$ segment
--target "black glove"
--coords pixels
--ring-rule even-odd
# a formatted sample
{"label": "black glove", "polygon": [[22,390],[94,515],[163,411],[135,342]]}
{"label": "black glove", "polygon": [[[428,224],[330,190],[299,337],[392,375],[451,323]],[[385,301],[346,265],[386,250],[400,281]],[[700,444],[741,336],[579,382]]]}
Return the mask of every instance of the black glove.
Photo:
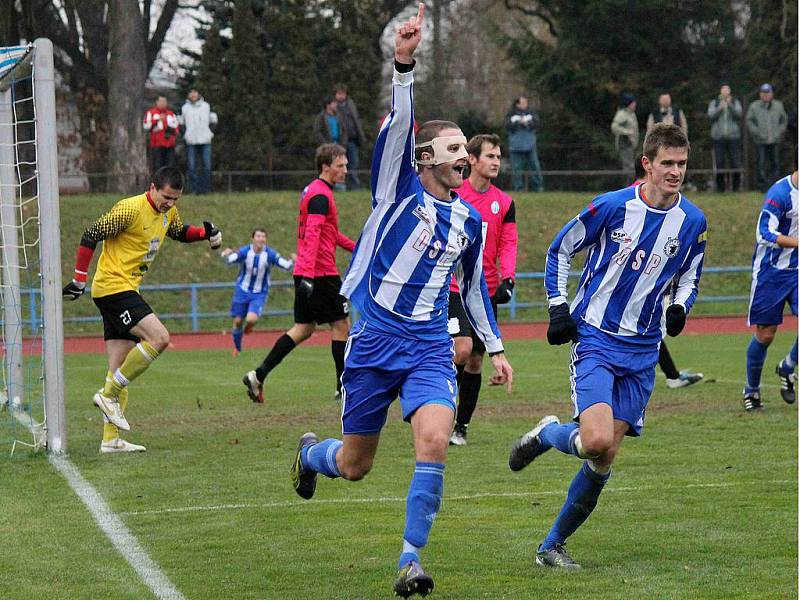
{"label": "black glove", "polygon": [[301,296],[307,300],[311,298],[314,290],[314,283],[312,278],[303,277],[300,281],[298,287],[298,291],[301,295]]}
{"label": "black glove", "polygon": [[220,230],[212,223],[205,220],[203,223],[205,230],[204,236],[209,242],[211,249],[217,249],[221,246],[222,242],[222,234]]}
{"label": "black glove", "polygon": [[72,301],[76,300],[84,294],[85,288],[85,282],[77,282],[73,280],[62,288],[62,294],[63,298]]}
{"label": "black glove", "polygon": [[497,304],[504,304],[510,301],[515,284],[514,280],[511,278],[505,278],[498,286],[492,300]]}
{"label": "black glove", "polygon": [[669,336],[674,337],[679,335],[685,326],[686,318],[685,310],[682,305],[674,304],[668,307],[666,311],[666,331]]}
{"label": "black glove", "polygon": [[571,342],[578,342],[577,326],[570,313],[569,306],[566,302],[549,308],[550,322],[547,332],[547,337],[549,345],[559,345]]}

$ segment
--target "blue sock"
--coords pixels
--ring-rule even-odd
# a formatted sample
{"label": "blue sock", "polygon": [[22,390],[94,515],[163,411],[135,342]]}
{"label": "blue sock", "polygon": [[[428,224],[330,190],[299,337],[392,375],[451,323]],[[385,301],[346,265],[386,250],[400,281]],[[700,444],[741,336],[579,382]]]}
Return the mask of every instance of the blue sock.
{"label": "blue sock", "polygon": [[598,498],[611,473],[602,475],[597,473],[589,466],[589,462],[585,461],[574,478],[569,488],[567,498],[550,531],[541,546],[543,550],[553,549],[556,544],[564,544],[569,536],[573,534],[588,517],[596,506]]}
{"label": "blue sock", "polygon": [[553,447],[566,454],[570,454],[578,456],[574,441],[579,432],[579,424],[572,422],[568,423],[560,424],[553,423],[547,426],[540,432],[539,437],[543,444],[549,447]]}
{"label": "blue sock", "polygon": [[235,348],[237,351],[241,352],[242,348],[242,344],[243,330],[240,328],[232,330],[232,335]]}
{"label": "blue sock", "polygon": [[341,476],[336,461],[336,455],[343,442],[337,439],[329,438],[315,444],[303,448],[301,452],[301,461],[304,469],[309,469],[330,478],[337,478]]}
{"label": "blue sock", "polygon": [[790,352],[784,359],[780,365],[780,369],[783,374],[787,375],[793,373],[797,364],[798,358],[798,343],[797,338]]}
{"label": "blue sock", "polygon": [[767,354],[768,346],[758,341],[754,335],[747,349],[747,384],[745,388],[745,393],[756,392],[760,390],[760,381],[764,363]]}
{"label": "blue sock", "polygon": [[443,483],[444,463],[417,462],[408,492],[406,510],[406,524],[404,532],[404,549],[399,562],[400,569],[411,560],[418,560],[417,551],[427,544],[430,531],[441,504],[441,500],[443,492]]}

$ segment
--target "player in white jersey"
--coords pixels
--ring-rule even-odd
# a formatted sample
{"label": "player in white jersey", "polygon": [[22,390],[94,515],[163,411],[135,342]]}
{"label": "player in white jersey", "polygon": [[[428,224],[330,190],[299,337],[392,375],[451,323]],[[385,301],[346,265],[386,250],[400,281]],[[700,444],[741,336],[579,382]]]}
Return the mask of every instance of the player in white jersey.
{"label": "player in white jersey", "polygon": [[471,323],[492,357],[494,384],[505,384],[511,392],[512,370],[505,358],[482,269],[482,230],[480,214],[451,191],[463,183],[462,171],[466,165],[466,140],[457,125],[443,121],[424,123],[414,143],[412,96],[414,53],[420,40],[424,6],[420,4],[418,15],[402,25],[396,33],[392,113],[384,120],[375,148],[372,167],[372,212],[364,227],[341,291],[355,304],[363,318],[350,331],[342,380],[342,441],[330,438],[320,442],[314,433],[302,435],[291,471],[293,485],[300,496],[308,499],[314,495],[317,474],[359,481],[370,471],[390,405],[399,394],[404,421],[411,423],[417,464],[408,491],[403,546],[393,591],[403,597],[431,592],[434,580],[419,565],[419,551],[425,546],[442,498],[444,465],[455,411],[456,388],[452,341],[447,330],[449,283],[455,272]]}
{"label": "player in white jersey", "polygon": [[[545,286],[548,294],[550,321],[547,336],[550,344],[573,342],[570,369],[575,422],[560,424],[556,416],[547,416],[513,445],[508,466],[517,472],[552,447],[585,460],[570,486],[564,506],[538,550],[535,561],[540,565],[571,570],[581,569],[565,550],[566,539],[587,519],[611,473],[611,466],[625,435],[641,436],[647,404],[653,388],[660,344],[665,330],[670,337],[680,334],[697,294],[706,243],[706,219],[702,212],[679,192],[686,170],[690,142],[676,125],[657,124],[645,137],[643,165],[648,176],[643,184],[598,196],[557,235],[547,254]],[[567,302],[567,278],[572,257],[584,248],[588,251],[584,268],[571,309]],[[675,277],[678,285],[665,312],[663,298]]]}

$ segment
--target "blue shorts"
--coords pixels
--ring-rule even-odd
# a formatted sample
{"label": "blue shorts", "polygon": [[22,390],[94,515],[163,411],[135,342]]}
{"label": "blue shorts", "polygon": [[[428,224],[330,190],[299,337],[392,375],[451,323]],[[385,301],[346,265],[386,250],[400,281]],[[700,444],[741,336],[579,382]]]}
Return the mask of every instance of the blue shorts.
{"label": "blue shorts", "polygon": [[575,409],[574,419],[577,421],[580,414],[594,404],[603,403],[611,405],[614,419],[626,422],[630,426],[625,435],[639,436],[643,426],[646,408],[654,387],[655,371],[659,353],[658,347],[635,350],[593,346],[580,341],[572,346],[572,359],[570,364],[572,399]]}
{"label": "blue shorts", "polygon": [[342,378],[343,407],[342,412],[342,430],[344,434],[370,435],[379,433],[385,424],[389,407],[396,397],[400,397],[403,419],[407,422],[419,408],[427,404],[443,404],[455,412],[456,406],[456,373],[453,363],[453,341],[448,337],[440,341],[425,341],[399,337],[365,328],[363,319],[353,326],[346,345],[345,366]]}
{"label": "blue shorts", "polygon": [[249,313],[254,313],[260,318],[268,296],[268,292],[254,293],[246,292],[237,286],[233,295],[230,312],[230,316],[235,317],[243,318]]}
{"label": "blue shorts", "polygon": [[783,270],[768,268],[759,273],[757,278],[754,278],[751,288],[750,305],[748,313],[748,325],[780,325],[783,321],[784,304],[788,303],[793,316],[798,314],[798,273],[794,270]]}

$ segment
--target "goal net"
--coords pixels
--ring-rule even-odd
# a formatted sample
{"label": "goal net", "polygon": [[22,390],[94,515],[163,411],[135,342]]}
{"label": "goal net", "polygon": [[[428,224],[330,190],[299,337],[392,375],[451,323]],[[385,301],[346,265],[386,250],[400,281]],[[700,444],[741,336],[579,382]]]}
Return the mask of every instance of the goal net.
{"label": "goal net", "polygon": [[66,451],[63,369],[63,331],[61,313],[60,236],[55,118],[55,100],[52,43],[45,39],[38,39],[30,45],[0,48],[0,360],[0,453],[15,451],[24,446],[60,453]]}

